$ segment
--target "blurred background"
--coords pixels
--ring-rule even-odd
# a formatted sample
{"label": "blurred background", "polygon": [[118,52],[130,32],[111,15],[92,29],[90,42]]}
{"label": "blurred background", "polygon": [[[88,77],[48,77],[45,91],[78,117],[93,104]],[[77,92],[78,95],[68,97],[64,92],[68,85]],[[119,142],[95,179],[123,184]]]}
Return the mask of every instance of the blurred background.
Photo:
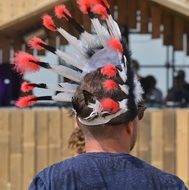
{"label": "blurred background", "polygon": [[[133,67],[143,87],[145,104],[149,108],[145,115],[144,120],[140,123],[138,142],[132,153],[159,168],[177,175],[189,186],[189,69],[189,0],[109,0],[112,14],[119,24],[121,28],[123,37],[128,44],[132,52],[133,63]],[[41,18],[45,12],[54,15],[53,9],[55,5],[62,3],[66,4],[72,14],[89,32],[93,30],[89,19],[81,14],[77,7],[75,0],[32,0],[28,1],[24,0],[0,0],[0,190],[26,190],[34,175],[43,168],[53,163],[68,158],[75,153],[67,149],[67,144],[69,137],[76,125],[73,118],[70,118],[67,109],[70,105],[48,103],[38,104],[28,109],[18,110],[14,105],[19,96],[26,96],[20,92],[20,87],[23,81],[38,82],[53,84],[66,80],[42,68],[38,73],[21,76],[12,69],[11,60],[15,52],[23,50],[38,56],[43,60],[52,63],[60,64],[61,62],[58,58],[50,53],[43,51],[33,51],[25,44],[32,36],[37,36],[48,42],[52,46],[59,48],[64,51],[69,52],[73,52],[73,50],[62,37],[57,34],[46,30],[41,23]],[[72,34],[78,37],[78,33],[64,20],[56,20],[57,24],[61,25]],[[37,96],[44,95],[52,95],[56,92],[40,90],[35,90],[31,93]]]}

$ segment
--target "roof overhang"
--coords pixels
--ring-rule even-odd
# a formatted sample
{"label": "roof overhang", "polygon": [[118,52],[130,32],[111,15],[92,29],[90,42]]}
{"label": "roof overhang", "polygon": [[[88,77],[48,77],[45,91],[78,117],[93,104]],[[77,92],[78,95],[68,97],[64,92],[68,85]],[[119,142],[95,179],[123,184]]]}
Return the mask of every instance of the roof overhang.
{"label": "roof overhang", "polygon": [[184,16],[189,17],[189,0],[188,2],[184,1],[176,0],[151,0],[151,1],[160,5],[171,10]]}
{"label": "roof overhang", "polygon": [[[10,21],[1,25],[0,26],[0,35],[4,36],[5,37],[10,37],[15,35],[13,34],[19,34],[21,35],[26,32],[36,28],[40,25],[40,21],[42,20],[38,19],[45,13],[51,12],[54,5],[58,4],[63,3],[63,0],[58,0],[51,2],[46,5],[40,8],[41,9],[33,10],[31,11],[26,14],[22,15],[17,16],[19,17],[14,18]],[[66,0],[64,0],[64,1],[68,1]]]}

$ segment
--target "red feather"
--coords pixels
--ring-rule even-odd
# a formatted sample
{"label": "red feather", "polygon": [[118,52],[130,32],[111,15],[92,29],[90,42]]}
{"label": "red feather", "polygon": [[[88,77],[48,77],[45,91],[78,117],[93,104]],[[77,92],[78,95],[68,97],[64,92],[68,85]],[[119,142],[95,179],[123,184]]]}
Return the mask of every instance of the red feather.
{"label": "red feather", "polygon": [[105,65],[105,66],[101,68],[101,74],[106,75],[109,77],[115,77],[117,73],[117,67],[116,69],[115,65],[111,64],[109,64]]}
{"label": "red feather", "polygon": [[107,80],[103,83],[103,87],[107,90],[118,90],[118,86],[116,82],[113,80]]}
{"label": "red feather", "polygon": [[88,14],[91,10],[92,7],[97,3],[98,3],[98,0],[77,0],[77,2],[82,13],[84,14]]}
{"label": "red feather", "polygon": [[114,113],[118,112],[120,108],[119,103],[110,98],[105,98],[107,99],[103,99],[101,102],[101,106],[102,104],[103,111],[107,111],[113,113]]}
{"label": "red feather", "polygon": [[97,4],[92,8],[92,12],[96,14],[100,15],[103,20],[107,19],[108,15],[106,9],[103,5],[99,4]]}
{"label": "red feather", "polygon": [[28,96],[26,97],[22,97],[16,102],[16,106],[20,107],[21,108],[29,106],[35,104],[37,101],[37,97],[33,96]]}
{"label": "red feather", "polygon": [[55,13],[58,19],[59,18],[60,19],[64,17],[64,18],[71,17],[72,17],[70,12],[69,11],[66,7],[65,5],[59,5],[55,6]]}
{"label": "red feather", "polygon": [[26,82],[23,82],[21,86],[21,90],[24,92],[28,92],[32,91],[35,86],[35,84],[31,83],[24,81]]}
{"label": "red feather", "polygon": [[111,38],[108,42],[108,46],[113,49],[121,53],[123,53],[123,47],[120,41],[121,40],[119,40],[116,38]]}
{"label": "red feather", "polygon": [[28,41],[28,46],[34,49],[43,50],[44,48],[40,45],[42,44],[47,45],[43,40],[37,37],[33,37],[32,39]]}
{"label": "red feather", "polygon": [[43,25],[48,29],[55,32],[56,30],[57,32],[57,28],[56,25],[55,25],[53,20],[51,16],[49,15],[45,15],[42,17],[43,23]]}
{"label": "red feather", "polygon": [[16,70],[22,74],[26,73],[27,72],[34,72],[39,70],[40,68],[40,66],[36,64],[34,64],[39,62],[41,61],[37,58],[33,56],[32,55],[25,52],[19,52],[17,53],[16,53],[13,59],[13,63],[15,66]]}

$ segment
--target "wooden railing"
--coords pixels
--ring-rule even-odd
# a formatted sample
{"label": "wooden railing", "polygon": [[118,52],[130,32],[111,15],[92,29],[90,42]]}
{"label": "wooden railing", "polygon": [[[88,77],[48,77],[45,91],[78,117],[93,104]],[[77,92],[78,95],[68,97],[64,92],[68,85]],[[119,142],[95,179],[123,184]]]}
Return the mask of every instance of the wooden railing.
{"label": "wooden railing", "polygon": [[[46,167],[54,163],[65,159],[73,155],[73,152],[69,151],[67,147],[68,138],[76,125],[74,119],[70,118],[67,110],[56,108],[40,108],[20,110],[12,108],[13,109],[0,109],[0,190],[27,190],[27,188],[35,174],[45,167]],[[144,118],[141,122],[138,128],[138,138],[137,143],[132,153],[134,155],[161,169],[177,175],[189,186],[189,109],[165,109],[161,110],[157,109],[151,109],[146,112]]]}

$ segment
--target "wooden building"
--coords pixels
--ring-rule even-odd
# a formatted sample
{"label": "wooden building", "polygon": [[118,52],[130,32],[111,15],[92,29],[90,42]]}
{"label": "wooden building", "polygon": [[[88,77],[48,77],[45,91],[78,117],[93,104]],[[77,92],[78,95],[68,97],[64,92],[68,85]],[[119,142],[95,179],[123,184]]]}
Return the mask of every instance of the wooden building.
{"label": "wooden building", "polygon": [[[170,45],[174,47],[174,50],[178,50],[185,51],[189,56],[189,0],[110,0],[112,12],[116,12],[118,23],[123,26],[126,26],[131,29],[138,27],[141,33],[146,34],[146,33],[151,34],[152,38],[158,38],[163,34],[163,41],[164,45]],[[43,35],[43,38],[49,38],[49,43],[55,45],[55,38],[56,34],[45,30],[41,25],[41,16],[46,12],[52,13],[55,4],[66,3],[71,10],[72,14],[90,31],[90,23],[88,18],[82,16],[77,8],[75,1],[71,0],[40,0],[42,1],[32,0],[28,1],[22,0],[8,0],[0,2],[0,47],[2,51],[2,62],[5,63],[9,62],[10,56],[10,50],[12,47],[15,51],[21,49],[22,45],[28,37],[31,37],[33,33]],[[71,29],[64,22],[64,28],[70,31]],[[64,44],[67,42],[63,39],[60,43]]]}

